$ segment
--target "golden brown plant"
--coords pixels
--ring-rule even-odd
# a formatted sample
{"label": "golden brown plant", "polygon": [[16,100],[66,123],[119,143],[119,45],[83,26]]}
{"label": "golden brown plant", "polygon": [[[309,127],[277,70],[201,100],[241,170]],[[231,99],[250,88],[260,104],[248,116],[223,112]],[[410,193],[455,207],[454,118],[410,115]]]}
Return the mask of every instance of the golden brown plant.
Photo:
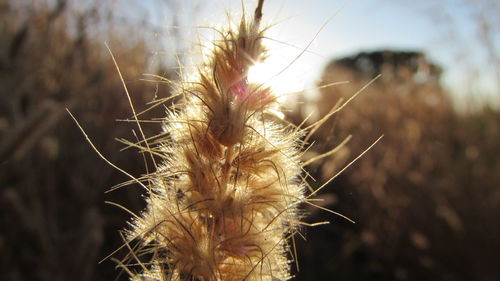
{"label": "golden brown plant", "polygon": [[[272,113],[278,104],[270,88],[247,81],[249,67],[265,58],[265,49],[262,44],[263,30],[260,26],[262,2],[260,1],[252,21],[243,17],[237,28],[223,31],[206,63],[200,66],[193,81],[184,81],[179,84],[177,91],[183,98],[183,102],[168,110],[164,123],[165,137],[152,148],[145,142],[144,151],[161,159],[156,171],[146,176],[148,194],[147,209],[133,220],[126,241],[140,240],[139,249],[132,250],[131,255],[143,268],[140,274],[131,273],[134,280],[289,280],[288,238],[296,232],[299,221],[298,204],[304,201],[304,184],[300,177],[299,144],[303,130],[287,124]],[[151,259],[145,263],[139,256],[149,254]]]}
{"label": "golden brown plant", "polygon": [[[238,27],[222,31],[205,63],[199,66],[196,72],[177,84],[175,97],[182,97],[182,101],[167,110],[167,116],[162,120],[164,132],[152,138],[145,138],[131,100],[130,102],[142,139],[136,144],[126,141],[127,145],[137,147],[150,156],[156,170],[140,178],[135,178],[123,171],[148,192],[146,210],[139,216],[135,215],[125,238],[125,246],[131,251],[119,264],[135,280],[287,280],[291,278],[290,267],[292,256],[289,241],[298,232],[300,224],[311,225],[300,221],[299,204],[304,203],[335,213],[314,204],[311,199],[337,175],[306,196],[304,191],[307,184],[301,171],[304,165],[332,154],[335,149],[304,163],[300,161],[301,151],[310,136],[332,115],[346,105],[333,109],[326,117],[304,129],[281,120],[277,99],[271,88],[247,80],[249,69],[266,58],[266,50],[262,43],[265,29],[260,27],[263,0],[259,0],[253,20],[242,17]],[[308,136],[301,140],[307,129],[311,130]],[[140,267],[139,274],[131,268],[135,266]],[[166,100],[160,100],[155,106]]]}

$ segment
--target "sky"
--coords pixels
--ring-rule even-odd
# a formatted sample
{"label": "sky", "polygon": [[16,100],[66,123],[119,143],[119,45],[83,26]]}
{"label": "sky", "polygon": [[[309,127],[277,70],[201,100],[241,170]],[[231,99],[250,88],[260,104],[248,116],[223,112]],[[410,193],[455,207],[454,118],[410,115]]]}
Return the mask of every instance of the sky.
{"label": "sky", "polygon": [[[479,37],[477,28],[478,18],[488,11],[489,19],[497,19],[500,14],[500,4],[495,0],[423,0],[418,2],[406,0],[265,0],[263,11],[264,15],[263,22],[272,25],[267,35],[277,41],[268,41],[271,61],[267,69],[273,82],[280,85],[286,91],[290,91],[313,87],[326,63],[331,59],[354,54],[360,51],[368,51],[380,49],[407,50],[424,51],[432,61],[444,67],[443,84],[460,99],[472,93],[482,95],[479,99],[487,99],[498,103],[500,78],[498,73],[500,65],[500,61],[493,63]],[[228,0],[183,0],[169,7],[176,11],[180,25],[191,26],[182,31],[188,45],[198,40],[209,41],[214,35],[206,29],[191,27],[196,26],[210,26],[221,27],[227,23],[227,11],[236,21],[241,13],[242,1]],[[494,26],[490,35],[494,44],[492,48],[497,60],[500,53],[500,27]],[[159,18],[150,17],[150,21],[168,23],[168,17],[156,12]],[[257,1],[243,1],[248,12],[252,13]],[[476,3],[491,4],[485,8]],[[271,80],[260,77],[262,81]],[[158,11],[157,7],[149,7]],[[286,67],[286,71],[280,71]]]}

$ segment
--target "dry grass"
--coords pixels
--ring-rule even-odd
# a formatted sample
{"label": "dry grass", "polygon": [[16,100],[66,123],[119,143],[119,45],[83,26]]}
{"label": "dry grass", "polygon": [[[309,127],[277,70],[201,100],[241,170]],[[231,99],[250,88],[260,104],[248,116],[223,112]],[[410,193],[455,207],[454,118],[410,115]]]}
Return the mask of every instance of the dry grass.
{"label": "dry grass", "polygon": [[[70,6],[38,6],[32,9],[21,9],[12,3],[26,2],[1,0],[0,5],[0,93],[0,250],[1,278],[9,280],[112,280],[117,274],[113,262],[96,263],[123,243],[117,230],[122,228],[129,214],[104,204],[103,201],[116,201],[137,213],[145,207],[138,188],[125,188],[110,194],[104,194],[105,188],[127,180],[102,161],[84,141],[78,129],[64,111],[67,106],[76,116],[101,152],[116,164],[134,175],[145,174],[144,162],[134,153],[120,153],[122,146],[109,136],[135,140],[129,125],[114,121],[131,117],[130,107],[110,57],[100,38],[106,38],[122,69],[134,104],[140,105],[157,97],[168,97],[170,88],[164,84],[157,85],[138,81],[149,66],[151,43],[114,30],[113,22],[101,18],[90,9],[77,17]],[[415,83],[411,69],[388,73],[384,70],[382,77],[313,137],[317,144],[310,157],[319,155],[352,134],[351,141],[333,157],[316,166],[314,177],[327,179],[383,133],[385,139],[356,165],[338,178],[321,193],[325,206],[338,210],[358,222],[355,226],[343,220],[336,221],[329,226],[306,232],[308,242],[299,249],[301,270],[297,280],[329,280],[334,276],[339,280],[497,280],[500,274],[495,263],[499,259],[500,171],[499,123],[500,115],[497,109],[485,108],[467,113],[455,112],[450,98],[437,83]],[[344,68],[329,78],[325,76],[325,82],[349,79],[354,83],[326,88],[321,106],[329,109],[341,96],[348,97],[374,76]],[[143,124],[145,135],[154,135],[161,129],[158,123]],[[311,221],[331,220],[332,216],[312,210]],[[176,80],[175,71],[157,69],[151,72]],[[98,23],[103,37],[88,36],[94,22]],[[161,116],[163,109],[158,109],[141,117]]]}
{"label": "dry grass", "polygon": [[[320,241],[316,247],[308,245],[305,256],[313,260],[314,267],[303,270],[313,274],[304,279],[313,280],[329,274],[345,278],[397,280],[493,280],[499,278],[500,272],[495,264],[500,258],[500,228],[498,222],[500,211],[500,168],[498,160],[500,156],[500,112],[487,107],[467,113],[457,112],[452,108],[451,97],[439,86],[439,70],[418,54],[398,60],[398,53],[386,52],[380,62],[380,71],[371,72],[344,61],[330,64],[324,75],[324,84],[347,78],[352,83],[322,90],[320,109],[333,105],[341,97],[348,96],[378,72],[382,72],[382,77],[322,130],[317,135],[318,148],[333,141],[339,141],[352,133],[352,140],[334,157],[318,164],[316,176],[326,177],[343,166],[342,154],[346,160],[358,153],[373,138],[382,133],[385,139],[349,171],[329,187],[325,197],[332,200],[328,206],[338,208],[358,222],[355,227],[332,224],[323,233],[316,232],[308,239]],[[321,249],[327,249],[325,257],[313,255]],[[372,53],[372,62],[377,60],[377,53]]]}
{"label": "dry grass", "polygon": [[[22,7],[30,1],[4,1],[0,2],[0,24],[2,31],[0,47],[0,184],[0,201],[1,223],[0,243],[2,280],[82,280],[113,279],[116,275],[111,262],[105,266],[97,267],[97,261],[120,243],[120,237],[116,232],[128,215],[103,204],[104,200],[129,201],[132,209],[142,208],[138,192],[133,190],[104,197],[105,188],[125,179],[103,163],[82,140],[81,134],[66,113],[64,108],[69,108],[83,122],[101,151],[114,159],[117,164],[134,173],[143,173],[143,164],[138,165],[136,156],[119,152],[121,146],[108,136],[127,137],[131,136],[129,124],[116,123],[115,118],[129,118],[129,106],[111,60],[101,39],[88,36],[88,32],[97,29],[102,31],[120,61],[124,64],[129,88],[134,92],[133,101],[142,103],[153,99],[156,89],[154,84],[140,82],[141,74],[149,66],[150,52],[145,42],[132,36],[125,38],[114,36],[112,23],[100,18],[91,7],[79,15],[70,7],[75,2],[52,6],[38,2],[28,10]],[[168,96],[169,88],[159,84],[158,97]],[[165,74],[161,69],[157,69],[157,74]],[[158,130],[160,126],[152,126],[152,130]]]}

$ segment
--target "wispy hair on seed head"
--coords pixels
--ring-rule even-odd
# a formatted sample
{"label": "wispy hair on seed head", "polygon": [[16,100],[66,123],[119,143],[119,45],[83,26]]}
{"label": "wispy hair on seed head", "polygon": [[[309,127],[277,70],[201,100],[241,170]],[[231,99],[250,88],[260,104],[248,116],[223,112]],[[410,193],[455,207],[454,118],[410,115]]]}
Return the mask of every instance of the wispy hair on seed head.
{"label": "wispy hair on seed head", "polygon": [[[272,88],[247,80],[248,70],[256,63],[266,59],[266,49],[262,41],[266,29],[261,27],[263,0],[259,0],[252,19],[243,16],[236,28],[220,31],[220,36],[204,63],[197,68],[195,75],[185,76],[196,80],[177,82],[174,97],[182,97],[182,101],[166,111],[166,115],[162,120],[163,132],[156,136],[146,137],[141,127],[142,120],[137,117],[145,111],[136,113],[116,60],[111,54],[125,89],[133,114],[132,122],[136,123],[140,134],[135,142],[121,140],[127,147],[135,147],[150,157],[155,170],[136,178],[114,165],[99,153],[108,163],[130,177],[130,181],[112,188],[120,188],[126,184],[137,183],[147,190],[145,211],[138,215],[131,213],[133,217],[124,233],[123,247],[129,251],[117,264],[135,280],[201,280],[205,281],[248,280],[287,280],[291,278],[290,265],[296,258],[293,236],[299,233],[301,225],[320,225],[301,222],[304,214],[299,207],[305,203],[348,218],[314,203],[312,197],[326,185],[314,190],[305,181],[308,175],[303,169],[309,162],[301,163],[302,150],[309,137],[302,125],[296,126],[279,119],[273,112],[277,109],[278,102]],[[343,103],[325,118],[306,128],[313,132],[332,115],[343,108]],[[151,108],[160,105],[165,99],[152,103]],[[332,150],[316,158],[326,157],[336,151]],[[304,195],[308,187],[311,194]]]}

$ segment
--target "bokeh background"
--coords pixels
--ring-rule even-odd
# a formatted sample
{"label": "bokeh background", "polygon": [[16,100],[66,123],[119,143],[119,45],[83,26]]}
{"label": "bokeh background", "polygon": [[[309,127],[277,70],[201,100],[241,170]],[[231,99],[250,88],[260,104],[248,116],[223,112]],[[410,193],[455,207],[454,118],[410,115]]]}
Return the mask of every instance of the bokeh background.
{"label": "bokeh background", "polygon": [[[308,89],[285,97],[288,119],[298,124],[312,112],[311,122],[330,111],[341,99],[346,100],[378,75],[383,74],[313,135],[314,147],[304,156],[306,160],[328,151],[350,136],[351,140],[336,153],[309,166],[315,188],[340,170],[382,134],[383,140],[320,192],[321,204],[355,220],[356,224],[317,209],[308,209],[310,222],[329,220],[330,224],[302,230],[307,242],[297,236],[296,241],[300,268],[296,280],[500,280],[500,4],[494,0],[398,1],[394,0],[372,1],[269,1],[264,5],[264,18],[271,24],[269,46],[272,57],[277,59],[269,66],[272,83],[284,93]],[[114,201],[137,213],[144,207],[141,189],[133,185],[108,193],[104,191],[128,179],[102,160],[90,146],[64,108],[74,114],[100,152],[118,166],[136,176],[146,173],[149,167],[135,150],[127,150],[117,139],[135,140],[137,130],[133,123],[116,121],[131,118],[132,112],[105,42],[117,59],[137,112],[147,108],[150,101],[170,97],[171,86],[144,73],[154,74],[175,81],[197,61],[201,50],[195,43],[211,39],[208,25],[223,26],[228,10],[235,19],[241,12],[241,1],[144,1],[0,0],[0,280],[126,280],[127,276],[115,268],[116,262],[110,259],[97,263],[123,244],[119,231],[125,227],[130,214],[104,202]],[[147,137],[160,132],[160,123],[148,123],[143,125]],[[144,119],[161,118],[165,109],[158,107],[140,116]],[[281,76],[274,77],[272,71],[278,72],[300,55]],[[350,83],[317,89],[323,85],[341,81]]]}

